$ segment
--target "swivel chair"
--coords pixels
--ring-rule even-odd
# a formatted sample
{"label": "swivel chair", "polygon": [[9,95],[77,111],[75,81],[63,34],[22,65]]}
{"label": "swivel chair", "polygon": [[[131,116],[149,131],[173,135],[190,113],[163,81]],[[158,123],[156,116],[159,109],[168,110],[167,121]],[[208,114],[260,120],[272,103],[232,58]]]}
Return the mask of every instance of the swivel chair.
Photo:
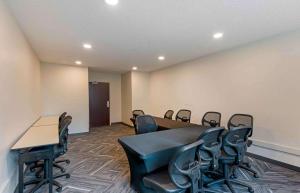
{"label": "swivel chair", "polygon": [[220,127],[221,121],[221,113],[217,112],[215,112],[209,111],[211,112],[206,112],[203,117],[201,122],[203,126],[214,127]]}
{"label": "swivel chair", "polygon": [[135,130],[136,134],[142,134],[146,133],[153,132],[157,131],[158,127],[155,121],[152,116],[148,115],[141,115],[137,117],[135,122],[136,124]]}
{"label": "swivel chair", "polygon": [[[225,130],[225,128],[217,127],[219,128],[212,128],[208,129],[203,133],[200,135],[199,140],[203,140],[203,143],[199,146],[198,153],[198,160],[199,158],[201,164],[200,168],[201,172],[201,179],[205,179],[204,178],[203,174],[207,176],[216,176],[220,177],[222,175],[217,172],[219,168],[219,158],[221,157],[222,139],[222,135]],[[220,192],[214,190],[208,189],[203,187],[204,180],[200,180],[200,186],[199,186],[203,193],[204,192],[213,193]]]}
{"label": "swivel chair", "polygon": [[200,164],[197,160],[197,150],[203,142],[201,139],[193,143],[182,147],[176,152],[172,158],[169,163],[168,169],[160,170],[147,175],[143,179],[144,185],[155,192],[162,193],[184,193],[188,191],[192,193],[200,193],[199,186],[199,180],[201,180]]}
{"label": "swivel chair", "polygon": [[[244,126],[250,127],[252,128],[250,132],[249,137],[251,137],[253,133],[253,116],[246,114],[236,114],[232,115],[228,122],[228,126],[227,124],[229,130],[235,127]],[[243,162],[238,166],[241,168],[253,174],[254,177],[257,178],[259,177],[257,172],[251,168],[251,166],[249,162],[245,160],[243,160]],[[249,147],[253,144],[252,140],[248,139],[247,144],[248,148]],[[232,177],[236,178],[237,177],[236,172],[236,168],[235,170],[234,168]]]}
{"label": "swivel chair", "polygon": [[245,183],[235,179],[230,178],[230,173],[229,171],[230,167],[234,167],[240,165],[244,158],[246,151],[248,137],[250,133],[252,128],[250,127],[235,127],[228,131],[223,138],[223,143],[222,147],[223,151],[223,155],[220,157],[220,161],[222,165],[223,171],[223,177],[217,180],[207,184],[207,187],[210,187],[216,184],[226,184],[232,193],[239,193],[233,188],[233,184],[248,188],[248,192],[252,193],[254,192],[253,188],[249,185]]}
{"label": "swivel chair", "polygon": [[191,115],[191,111],[186,109],[182,109],[178,111],[176,115],[176,121],[179,121],[186,122],[190,123]]}
{"label": "swivel chair", "polygon": [[169,110],[165,113],[164,118],[164,119],[168,119],[172,120],[172,119],[174,112],[173,110]]}
{"label": "swivel chair", "polygon": [[133,110],[132,113],[132,118],[130,118],[131,121],[134,127],[135,129],[136,127],[136,126],[135,122],[137,117],[141,115],[145,115],[144,111],[142,110]]}

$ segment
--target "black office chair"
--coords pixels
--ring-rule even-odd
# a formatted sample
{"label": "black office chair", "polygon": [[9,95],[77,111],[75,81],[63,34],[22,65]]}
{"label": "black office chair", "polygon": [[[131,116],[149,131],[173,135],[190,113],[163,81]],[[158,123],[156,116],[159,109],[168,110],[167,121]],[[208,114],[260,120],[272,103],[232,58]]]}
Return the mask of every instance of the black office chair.
{"label": "black office chair", "polygon": [[169,110],[165,113],[164,118],[166,119],[170,119],[171,121],[174,113],[174,111],[173,110]]}
{"label": "black office chair", "polygon": [[135,121],[136,123],[136,118],[141,115],[145,115],[144,111],[142,110],[133,110],[132,113],[132,118],[130,118],[131,121],[135,129],[136,129],[136,124]]}
{"label": "black office chair", "polygon": [[190,123],[191,116],[191,112],[190,110],[182,109],[178,111],[176,115],[176,121],[179,121],[186,122]]}
{"label": "black office chair", "polygon": [[132,112],[133,118],[137,118],[136,117],[141,115],[145,115],[144,111],[142,110],[133,110]]}
{"label": "black office chair", "polygon": [[[71,123],[72,122],[72,118],[71,116],[67,116],[60,122],[59,135],[59,144],[54,146],[54,158],[53,167],[55,167],[61,170],[63,174],[59,174],[52,177],[55,179],[62,177],[70,178],[70,174],[69,173],[65,173],[65,169],[57,164],[63,162],[70,163],[70,161],[66,159],[67,160],[63,160],[57,161],[56,159],[66,153],[68,149],[67,147],[68,143],[68,127]],[[36,172],[37,179],[36,179],[31,180],[24,184],[26,186],[40,182],[36,180],[42,178],[42,172],[44,172],[44,166],[45,168],[44,162],[42,162],[38,164],[33,168],[39,168],[41,169]],[[62,191],[62,185],[54,179],[53,184],[53,185],[57,186],[56,192],[57,191],[58,192]]]}
{"label": "black office chair", "polygon": [[[72,117],[70,116],[66,116],[62,122],[61,127],[62,127],[60,132],[59,139],[59,144],[54,147],[54,154],[55,160],[53,165],[55,168],[57,164],[63,162],[67,162],[66,160],[61,160],[57,161],[56,159],[63,155],[67,152],[68,148],[68,134],[69,130],[68,127],[71,123],[72,121]],[[70,174],[69,173],[65,173],[65,169],[64,172],[62,174],[54,175],[54,177],[52,178],[56,179],[62,177],[70,178]],[[62,185],[58,182],[54,180],[53,184],[58,187],[56,190],[58,192],[62,191]],[[68,162],[68,163],[70,163],[69,159]],[[60,168],[61,166],[57,167]]]}
{"label": "black office chair", "polygon": [[[60,169],[63,173],[65,172],[65,168],[59,165],[59,163],[63,163],[70,164],[70,160],[68,159],[64,159],[62,160],[55,160],[54,164],[53,162],[53,167]],[[67,117],[66,118],[67,113],[65,111],[64,113],[60,115],[59,120],[59,132],[60,134],[63,127],[64,127],[63,123],[65,124],[64,122]],[[43,163],[36,163],[32,166],[31,167],[30,169],[33,173],[37,167],[38,168],[43,167]],[[41,177],[40,176],[43,171],[42,169],[41,169],[37,171],[36,174],[37,177]],[[70,118],[71,117],[67,118],[70,119]],[[71,119],[72,121],[72,116]],[[67,134],[68,136],[68,133]]]}
{"label": "black office chair", "polygon": [[212,112],[206,112],[203,117],[201,122],[203,126],[214,127],[220,127],[221,121],[221,113],[217,112],[210,111]]}
{"label": "black office chair", "polygon": [[[203,174],[207,175],[208,176],[216,176],[220,177],[222,175],[216,171],[219,169],[219,158],[221,157],[222,139],[222,135],[226,128],[222,128],[218,127],[219,128],[212,128],[208,129],[200,135],[199,140],[203,140],[203,144],[199,145],[198,155],[201,165],[200,169],[201,171],[201,179],[204,179]],[[211,189],[204,188],[203,184],[204,180],[202,180],[200,184],[200,189],[203,192],[217,193],[216,192],[220,193],[219,191],[209,190]]]}
{"label": "black office chair", "polygon": [[197,160],[197,150],[203,142],[201,139],[193,143],[182,147],[175,153],[173,157],[169,163],[168,169],[160,170],[147,175],[143,179],[144,185],[155,192],[164,193],[183,193],[188,191],[192,193],[200,193],[198,184],[201,179],[200,163]]}
{"label": "black office chair", "polygon": [[68,112],[66,112],[62,113],[59,117],[59,123],[66,117],[67,113]]}
{"label": "black office chair", "polygon": [[243,187],[246,187],[250,193],[254,192],[253,188],[249,185],[245,183],[235,179],[232,179],[230,176],[229,167],[234,167],[238,165],[243,161],[245,154],[247,150],[247,140],[252,128],[250,127],[235,127],[228,131],[223,138],[223,143],[222,147],[223,151],[223,155],[220,157],[220,161],[222,165],[223,171],[223,176],[222,178],[207,184],[208,188],[216,184],[226,184],[232,193],[236,193],[238,191],[235,191],[232,185],[233,184],[239,185]]}
{"label": "black office chair", "polygon": [[[227,124],[229,130],[235,127],[244,126],[250,127],[252,128],[250,133],[249,136],[250,137],[252,136],[253,132],[253,116],[246,114],[235,114],[233,115],[232,115],[228,122],[228,126]],[[257,178],[259,177],[257,172],[251,168],[251,166],[249,162],[245,160],[244,160],[239,167],[253,174],[253,176]],[[252,140],[248,139],[247,145],[249,148],[252,144],[253,143]],[[233,176],[231,176],[237,178],[236,171],[236,170],[233,171]]]}
{"label": "black office chair", "polygon": [[158,126],[152,116],[148,115],[141,115],[137,117],[135,122],[136,124],[135,130],[136,134],[141,134],[146,133],[153,132],[157,131],[158,127]]}

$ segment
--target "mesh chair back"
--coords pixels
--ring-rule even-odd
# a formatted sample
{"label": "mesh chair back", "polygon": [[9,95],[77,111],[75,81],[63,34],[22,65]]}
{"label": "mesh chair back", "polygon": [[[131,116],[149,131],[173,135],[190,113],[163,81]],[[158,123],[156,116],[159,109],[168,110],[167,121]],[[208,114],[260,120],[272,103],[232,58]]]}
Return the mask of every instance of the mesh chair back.
{"label": "mesh chair back", "polygon": [[134,110],[132,111],[133,117],[135,120],[136,118],[136,117],[141,115],[145,115],[144,111],[142,110]]}
{"label": "mesh chair back", "polygon": [[181,110],[180,109],[176,115],[176,121],[189,122],[190,122],[191,116],[191,112],[190,110],[182,109]]}
{"label": "mesh chair back", "polygon": [[62,113],[59,117],[59,127],[60,129],[60,125],[64,118],[66,117],[67,113],[68,112],[66,112]]}
{"label": "mesh chair back", "polygon": [[217,112],[206,112],[203,117],[202,120],[202,124],[203,126],[216,127],[220,127],[221,121],[221,113]]}
{"label": "mesh chair back", "polygon": [[66,117],[67,113],[68,112],[66,112],[62,113],[59,117],[59,122],[60,122]]}
{"label": "mesh chair back", "polygon": [[225,153],[229,156],[235,157],[235,159],[237,163],[241,163],[242,162],[244,157],[247,150],[247,145],[248,137],[252,129],[251,127],[235,127],[231,129],[227,132],[227,133],[223,138],[223,149]]}
{"label": "mesh chair back", "polygon": [[199,192],[197,191],[198,185],[198,181],[200,178],[200,165],[198,161],[196,160],[198,159],[197,155],[197,151],[199,147],[203,142],[202,140],[197,140],[197,141],[191,144],[182,147],[175,153],[170,162],[169,165],[168,172],[169,170],[169,175],[173,183],[180,188],[184,189],[191,188],[191,192]]}
{"label": "mesh chair back", "polygon": [[158,128],[158,127],[155,121],[152,116],[148,115],[141,115],[137,117],[135,123],[136,134],[140,134],[152,132],[156,131]]}
{"label": "mesh chair back", "polygon": [[165,113],[164,118],[166,119],[170,119],[171,121],[174,113],[174,111],[173,110],[169,110]]}
{"label": "mesh chair back", "polygon": [[219,127],[217,128],[212,128],[208,129],[200,135],[199,139],[202,139],[204,143],[200,145],[199,152],[198,150],[200,160],[207,163],[209,169],[210,168],[214,170],[218,168],[219,166],[218,162],[221,155],[222,141],[222,135],[225,130],[225,128]]}
{"label": "mesh chair back", "polygon": [[59,146],[63,147],[63,148],[65,152],[67,151],[68,137],[68,129],[69,131],[68,127],[71,123],[72,121],[72,117],[70,116],[65,117],[62,121],[61,126],[60,124],[59,135]]}
{"label": "mesh chair back", "polygon": [[253,116],[246,114],[235,114],[233,115],[232,115],[228,122],[228,126],[227,124],[229,130],[235,127],[251,127],[252,129],[249,135],[250,138],[252,136],[253,128]]}

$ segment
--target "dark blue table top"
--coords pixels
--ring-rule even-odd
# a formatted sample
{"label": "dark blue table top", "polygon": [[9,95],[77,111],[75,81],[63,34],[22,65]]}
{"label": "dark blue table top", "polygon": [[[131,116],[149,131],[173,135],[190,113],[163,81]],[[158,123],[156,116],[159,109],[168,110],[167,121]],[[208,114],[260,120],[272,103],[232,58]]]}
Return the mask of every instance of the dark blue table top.
{"label": "dark blue table top", "polygon": [[119,142],[129,150],[141,159],[149,159],[154,157],[158,155],[158,153],[162,154],[163,153],[171,150],[172,151],[182,146],[193,142],[197,140],[198,138],[208,127],[200,126],[184,128],[173,129],[144,134],[131,136],[127,136],[119,138]]}

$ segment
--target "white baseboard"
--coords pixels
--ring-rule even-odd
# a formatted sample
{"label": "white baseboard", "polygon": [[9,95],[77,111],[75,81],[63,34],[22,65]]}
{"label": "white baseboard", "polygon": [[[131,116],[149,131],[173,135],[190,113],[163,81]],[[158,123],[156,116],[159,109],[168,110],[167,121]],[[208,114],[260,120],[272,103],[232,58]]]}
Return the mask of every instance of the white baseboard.
{"label": "white baseboard", "polygon": [[284,146],[277,144],[271,143],[264,141],[254,139],[250,139],[253,140],[253,145],[247,150],[251,153],[274,160],[298,167],[300,167],[300,150],[296,148],[285,146]]}

